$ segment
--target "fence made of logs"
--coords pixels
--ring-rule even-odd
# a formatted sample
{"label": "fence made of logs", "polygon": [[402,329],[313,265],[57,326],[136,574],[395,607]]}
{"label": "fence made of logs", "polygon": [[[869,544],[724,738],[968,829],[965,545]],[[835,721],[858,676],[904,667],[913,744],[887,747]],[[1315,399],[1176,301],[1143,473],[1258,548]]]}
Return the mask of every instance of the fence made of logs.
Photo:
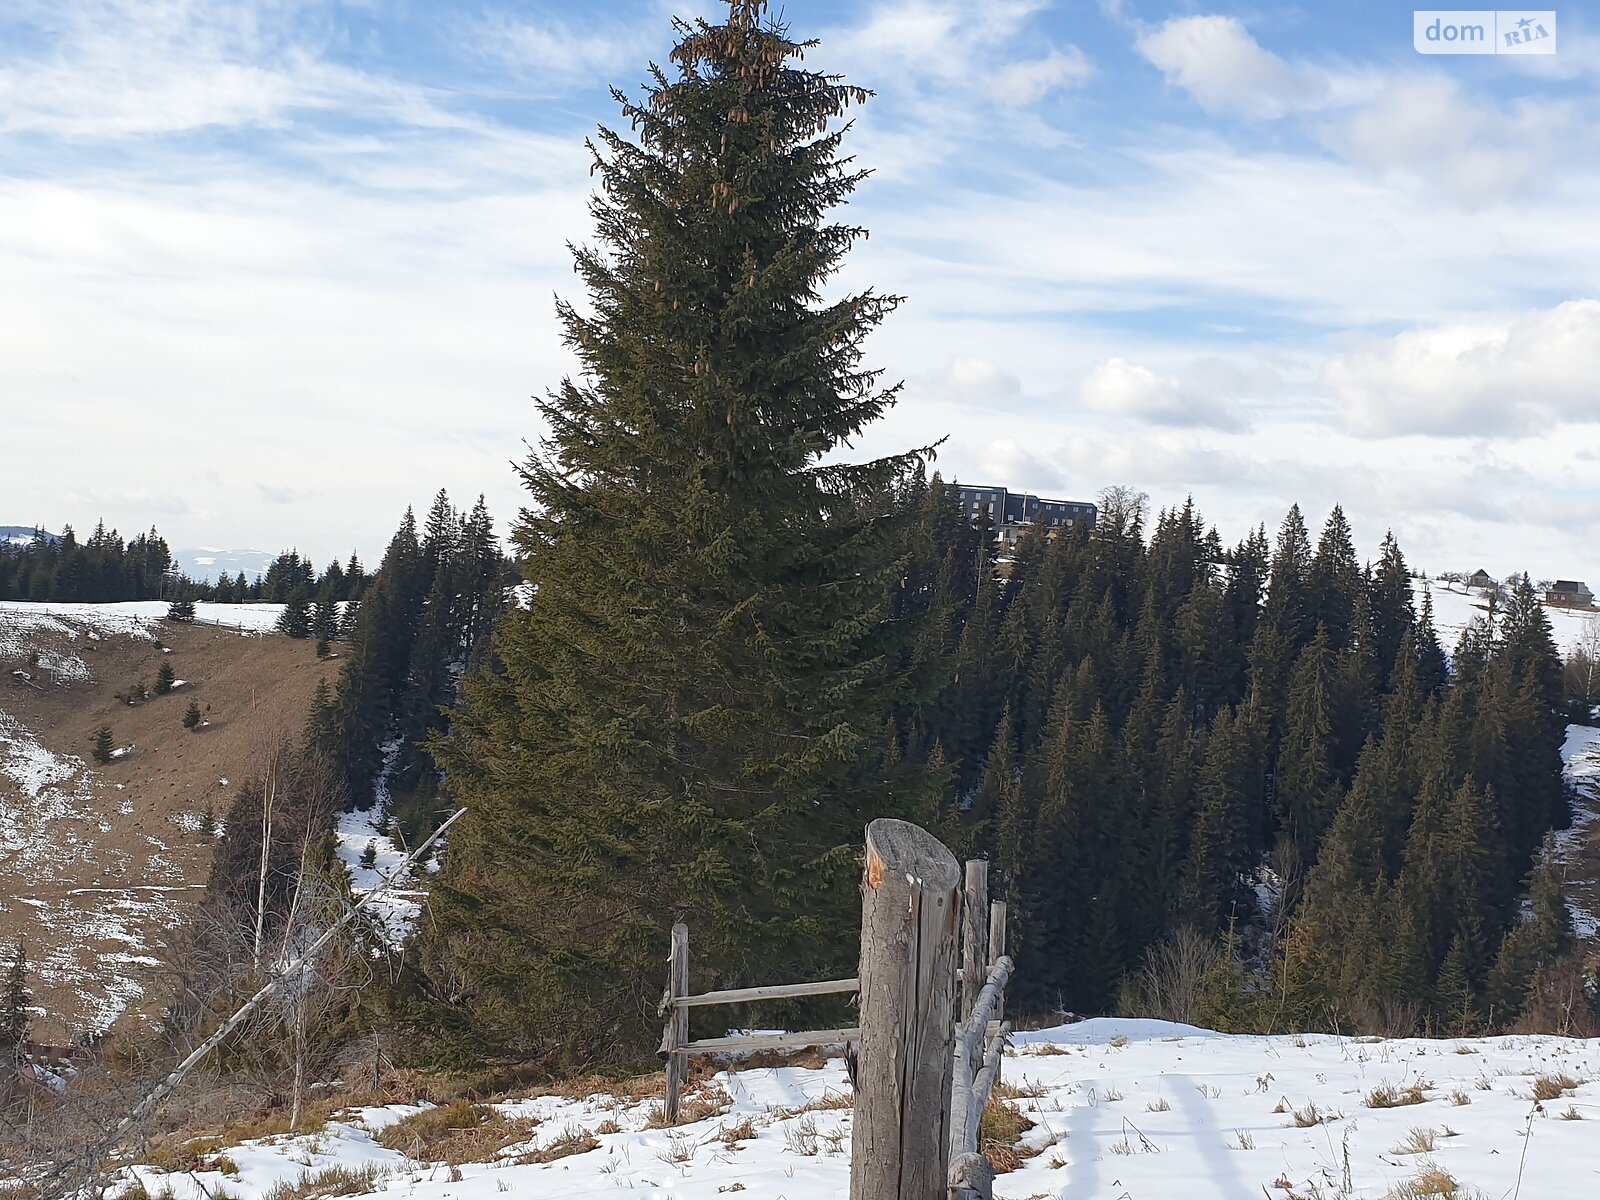
{"label": "fence made of logs", "polygon": [[[853,1048],[855,1060],[850,1200],[990,1200],[994,1175],[978,1144],[981,1117],[1000,1072],[1008,1025],[1003,1022],[1004,993],[1014,968],[1005,953],[1006,905],[988,900],[987,862],[968,862],[964,873],[951,852],[929,832],[906,822],[880,818],[867,827],[863,881],[859,975],[849,979],[689,993],[689,931],[683,923],[673,927],[667,988],[659,1010],[666,1023],[660,1052],[666,1064],[665,1121],[676,1123],[688,1061],[696,1055],[843,1046]],[[697,1007],[853,993],[859,1002],[859,1026],[827,1030],[758,1034],[689,1040],[689,1012]]]}

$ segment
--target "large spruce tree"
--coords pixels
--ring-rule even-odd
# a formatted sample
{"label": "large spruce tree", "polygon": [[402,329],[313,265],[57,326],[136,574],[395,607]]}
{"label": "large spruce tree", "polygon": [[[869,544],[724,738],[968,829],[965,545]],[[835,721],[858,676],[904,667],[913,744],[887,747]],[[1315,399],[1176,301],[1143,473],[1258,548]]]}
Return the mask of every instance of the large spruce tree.
{"label": "large spruce tree", "polygon": [[844,466],[835,455],[895,398],[861,362],[863,339],[898,303],[871,290],[824,301],[821,290],[864,230],[825,219],[864,177],[841,152],[844,113],[868,93],[798,64],[808,49],[765,16],[763,0],[731,0],[725,23],[678,23],[670,70],[654,69],[642,100],[616,95],[632,135],[602,129],[592,153],[601,188],[591,206],[600,244],[574,251],[591,307],[558,304],[559,320],[583,370],[539,403],[549,431],[521,471],[532,502],[515,532],[530,603],[507,617],[495,637],[499,670],[478,672],[438,757],[467,816],[454,831],[419,960],[431,1028],[483,1052],[546,1055],[551,1064],[636,1057],[651,1047],[670,924],[689,921],[697,983],[767,982],[847,969],[855,956],[857,850],[865,822],[881,814],[928,816],[939,800],[935,776],[904,751],[893,719],[912,683],[899,654],[916,626],[893,607],[917,513],[899,495],[920,454]]}

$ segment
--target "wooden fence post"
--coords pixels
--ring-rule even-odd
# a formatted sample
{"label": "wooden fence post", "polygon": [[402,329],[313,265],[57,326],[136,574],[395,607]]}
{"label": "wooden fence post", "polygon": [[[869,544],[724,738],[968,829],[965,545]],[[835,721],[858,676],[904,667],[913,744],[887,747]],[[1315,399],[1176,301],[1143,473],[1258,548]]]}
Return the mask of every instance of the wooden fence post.
{"label": "wooden fence post", "polygon": [[951,852],[927,831],[900,820],[878,819],[869,824],[866,837],[860,970],[861,1033],[855,1090],[850,1200],[930,1200],[948,1194],[949,1110],[953,1069],[954,1000],[961,870]]}
{"label": "wooden fence post", "polygon": [[965,863],[965,884],[963,894],[962,977],[960,1020],[964,1021],[971,1011],[986,980],[990,964],[986,923],[989,917],[988,884],[988,864],[986,860],[971,860]]}
{"label": "wooden fence post", "polygon": [[688,1040],[688,1009],[673,1002],[689,994],[688,971],[689,932],[686,924],[677,923],[672,927],[666,1002],[669,1006],[662,1053],[665,1058],[665,1089],[663,1120],[667,1126],[675,1126],[678,1117],[681,1091],[688,1061],[680,1049]]}

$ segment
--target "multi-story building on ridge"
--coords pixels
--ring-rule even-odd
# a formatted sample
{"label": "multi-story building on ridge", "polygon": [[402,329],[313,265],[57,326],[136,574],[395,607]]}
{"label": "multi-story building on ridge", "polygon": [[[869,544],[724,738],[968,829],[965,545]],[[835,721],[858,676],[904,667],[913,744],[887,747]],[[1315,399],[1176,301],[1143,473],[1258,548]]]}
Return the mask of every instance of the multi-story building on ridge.
{"label": "multi-story building on ridge", "polygon": [[1047,528],[1063,527],[1076,521],[1093,528],[1097,514],[1096,505],[1086,502],[1046,499],[1032,494],[1013,492],[1003,487],[954,484],[963,512],[973,523],[986,522],[993,526],[997,539],[1003,544],[1011,544],[1027,529],[1040,519]]}

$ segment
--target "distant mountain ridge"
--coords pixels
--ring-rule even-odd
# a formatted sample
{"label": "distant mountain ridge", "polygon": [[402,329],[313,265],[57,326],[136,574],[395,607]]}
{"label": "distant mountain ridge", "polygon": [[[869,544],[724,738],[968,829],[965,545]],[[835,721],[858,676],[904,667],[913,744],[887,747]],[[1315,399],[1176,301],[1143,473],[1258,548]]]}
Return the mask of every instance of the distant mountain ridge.
{"label": "distant mountain ridge", "polygon": [[[0,525],[0,543],[27,543],[33,541],[36,531],[36,526],[20,526]],[[51,540],[55,540],[59,535],[47,532],[45,536]]]}
{"label": "distant mountain ridge", "polygon": [[213,547],[177,549],[172,552],[174,563],[182,573],[194,580],[215,581],[219,574],[224,572],[236,577],[242,569],[250,580],[264,574],[278,556],[274,553],[251,549],[221,549]]}

